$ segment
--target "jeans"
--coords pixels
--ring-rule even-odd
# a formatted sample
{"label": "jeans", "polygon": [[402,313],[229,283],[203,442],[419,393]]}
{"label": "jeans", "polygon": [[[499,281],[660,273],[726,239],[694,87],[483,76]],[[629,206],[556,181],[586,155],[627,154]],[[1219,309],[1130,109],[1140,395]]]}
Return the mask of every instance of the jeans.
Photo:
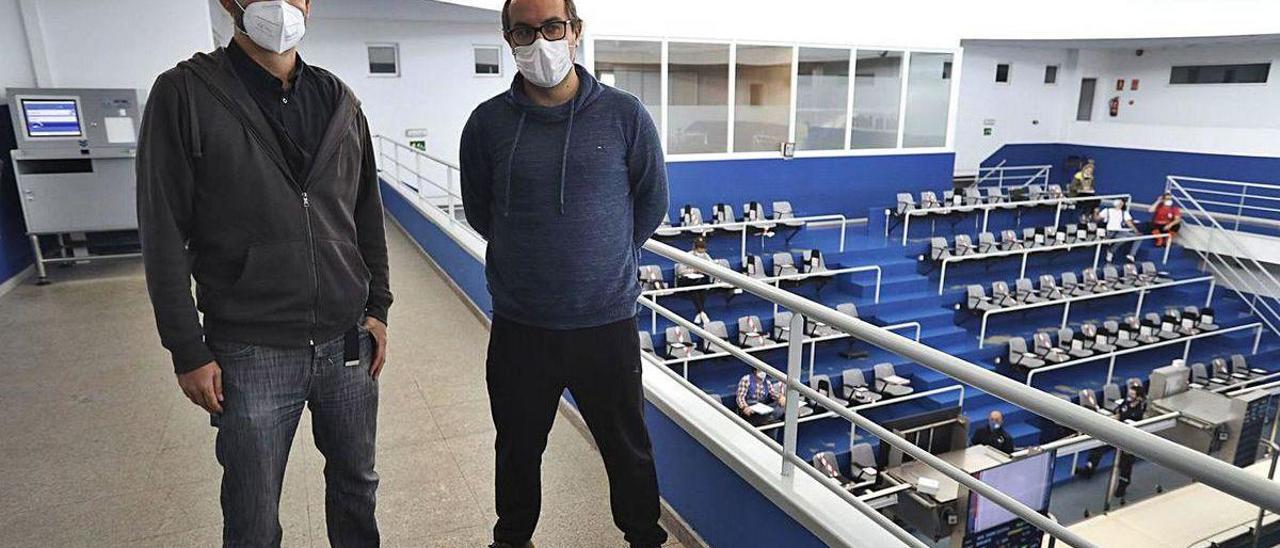
{"label": "jeans", "polygon": [[[1109,244],[1107,251],[1108,257],[1114,256],[1117,251],[1122,251],[1125,246],[1129,246],[1129,251],[1123,255],[1131,255],[1135,256],[1140,248],[1143,240],[1136,240],[1132,241]],[[1109,239],[1122,238],[1126,238],[1138,236],[1138,234],[1130,230],[1122,230],[1120,231],[1107,231],[1105,236]]]}
{"label": "jeans", "polygon": [[333,547],[378,547],[379,534],[374,512],[378,476],[374,470],[378,385],[368,372],[371,361],[371,336],[360,327],[360,364],[345,366],[343,337],[305,348],[276,348],[238,343],[210,341],[209,345],[221,367],[224,393],[223,413],[211,417],[217,429],[216,456],[223,469],[221,500],[224,521],[223,544],[227,547],[280,546],[282,535],[278,510],[287,459],[305,404],[311,411],[315,444],[325,458],[325,504],[328,538]]}
{"label": "jeans", "polygon": [[666,542],[667,534],[658,524],[660,513],[658,486],[650,439],[644,421],[644,399],[641,381],[640,351],[635,317],[599,327],[571,330],[552,330],[523,325],[495,315],[489,343],[486,374],[492,415],[496,430],[496,507],[498,519],[494,529],[494,541],[522,547],[532,536],[540,514],[541,492],[541,460],[562,392],[568,388],[605,461],[613,520],[631,546],[656,547]]}

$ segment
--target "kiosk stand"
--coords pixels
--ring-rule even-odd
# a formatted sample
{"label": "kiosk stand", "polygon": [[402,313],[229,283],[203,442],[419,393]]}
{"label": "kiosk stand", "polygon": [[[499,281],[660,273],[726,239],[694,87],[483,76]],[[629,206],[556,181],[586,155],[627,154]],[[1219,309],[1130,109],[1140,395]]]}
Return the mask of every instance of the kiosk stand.
{"label": "kiosk stand", "polygon": [[[11,88],[7,91],[17,144],[11,155],[24,217],[35,255],[40,284],[48,283],[46,265],[50,264],[139,257],[138,252],[95,254],[83,243],[82,235],[101,232],[137,230],[136,201],[136,154],[139,114],[137,91],[130,89],[47,89]],[[55,237],[59,244],[52,256],[47,257],[40,243],[41,236]]]}

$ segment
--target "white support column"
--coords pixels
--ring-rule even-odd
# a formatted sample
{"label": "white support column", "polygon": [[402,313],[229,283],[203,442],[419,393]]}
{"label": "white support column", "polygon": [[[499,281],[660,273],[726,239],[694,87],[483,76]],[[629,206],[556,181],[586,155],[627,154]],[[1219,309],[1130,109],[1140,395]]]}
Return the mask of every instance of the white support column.
{"label": "white support column", "polygon": [[[784,455],[781,474],[788,477],[794,475],[794,463],[790,457],[795,455],[797,439],[799,404],[799,392],[792,386],[792,382],[788,382],[785,394],[786,403],[785,408],[783,439]],[[789,381],[799,382],[803,360],[804,333],[805,317],[799,313],[795,313],[792,317],[790,323],[790,338],[788,346],[788,358],[787,375]]]}

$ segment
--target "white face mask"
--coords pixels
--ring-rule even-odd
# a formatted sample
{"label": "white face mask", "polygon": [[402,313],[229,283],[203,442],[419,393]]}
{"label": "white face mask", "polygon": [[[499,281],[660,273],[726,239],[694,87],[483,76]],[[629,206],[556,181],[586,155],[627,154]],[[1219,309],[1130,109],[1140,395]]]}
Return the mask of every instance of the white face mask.
{"label": "white face mask", "polygon": [[236,0],[236,4],[243,12],[243,29],[236,30],[249,36],[252,41],[264,49],[280,54],[284,53],[295,48],[302,39],[306,32],[305,14],[298,8],[283,0],[266,0],[253,3],[246,7]]}
{"label": "white face mask", "polygon": [[555,41],[548,41],[540,37],[534,43],[527,46],[514,47],[513,51],[518,70],[530,83],[543,88],[551,88],[561,83],[573,68],[573,61],[568,38]]}
{"label": "white face mask", "polygon": [[1169,207],[1170,207],[1173,205],[1173,201],[1170,199],[1163,201],[1164,206]]}

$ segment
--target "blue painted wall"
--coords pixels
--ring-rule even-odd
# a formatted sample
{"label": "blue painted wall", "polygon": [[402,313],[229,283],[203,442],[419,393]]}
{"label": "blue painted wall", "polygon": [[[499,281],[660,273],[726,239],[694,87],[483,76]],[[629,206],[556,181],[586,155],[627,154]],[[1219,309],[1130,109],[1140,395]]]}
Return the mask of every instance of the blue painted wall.
{"label": "blue painted wall", "polygon": [[[652,437],[663,498],[712,546],[759,546],[820,547],[824,544],[748,484],[655,407],[646,402],[646,419]],[[434,223],[424,217],[398,192],[383,182],[382,191],[386,209],[421,247],[434,259],[477,306],[491,316],[491,301],[485,281],[483,265],[458,245]]]}
{"label": "blue painted wall", "polygon": [[1243,181],[1280,183],[1280,158],[1191,153],[1054,143],[1005,145],[981,164],[985,167],[993,166],[1006,159],[1008,165],[1033,165],[1050,164],[1054,166],[1052,181],[1064,184],[1075,174],[1065,168],[1069,157],[1076,156],[1094,159],[1097,165],[1095,173],[1101,193],[1132,193],[1137,200],[1145,203],[1155,198],[1164,188],[1167,175],[1175,175]]}
{"label": "blue painted wall", "polygon": [[[15,138],[9,130],[3,128],[0,132],[0,163],[3,167],[0,171],[0,284],[8,281],[34,263],[34,257],[27,237],[9,150],[16,147]],[[7,105],[0,105],[0,120],[9,120],[9,115]]]}
{"label": "blue painted wall", "polygon": [[869,209],[894,203],[897,192],[950,189],[954,166],[954,153],[920,154],[818,158],[733,160],[668,163],[672,217],[677,220],[678,208],[685,204],[698,205],[709,219],[713,205],[722,201],[733,204],[737,214],[741,215],[741,205],[747,201],[759,201],[771,212],[770,203],[775,200],[789,200],[799,216],[842,213],[856,219],[867,216]]}

